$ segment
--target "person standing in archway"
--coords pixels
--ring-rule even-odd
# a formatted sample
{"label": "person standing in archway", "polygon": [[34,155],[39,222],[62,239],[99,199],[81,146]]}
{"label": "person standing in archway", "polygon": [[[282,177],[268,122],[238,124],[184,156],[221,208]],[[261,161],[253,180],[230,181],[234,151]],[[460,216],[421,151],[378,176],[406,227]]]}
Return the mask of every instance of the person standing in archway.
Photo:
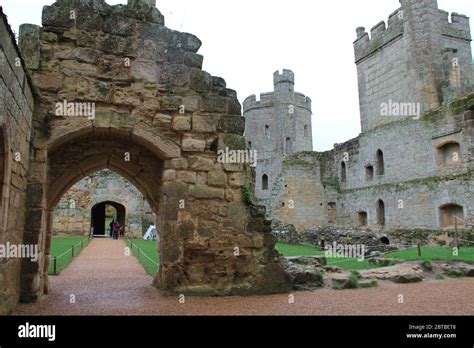
{"label": "person standing in archway", "polygon": [[110,223],[109,225],[110,231],[110,237],[113,238],[114,238],[113,231],[113,227],[115,222],[114,218]]}
{"label": "person standing in archway", "polygon": [[121,227],[120,223],[117,221],[115,221],[113,225],[113,231],[114,239],[117,240],[119,239],[119,235]]}

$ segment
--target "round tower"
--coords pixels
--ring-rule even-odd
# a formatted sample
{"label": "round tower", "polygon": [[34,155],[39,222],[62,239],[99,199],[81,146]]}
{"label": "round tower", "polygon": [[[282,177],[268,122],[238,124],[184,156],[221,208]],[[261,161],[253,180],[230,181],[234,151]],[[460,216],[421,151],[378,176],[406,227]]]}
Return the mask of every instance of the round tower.
{"label": "round tower", "polygon": [[283,70],[282,72],[276,71],[273,76],[274,80],[274,91],[260,94],[259,99],[254,95],[248,97],[244,102],[244,116],[246,120],[246,126],[245,135],[248,148],[257,151],[258,157],[258,164],[256,169],[257,179],[255,194],[257,198],[265,199],[270,197],[273,184],[281,171],[284,157],[296,152],[307,151],[312,151],[311,104],[311,99],[300,93],[295,92],[295,74],[290,70]]}

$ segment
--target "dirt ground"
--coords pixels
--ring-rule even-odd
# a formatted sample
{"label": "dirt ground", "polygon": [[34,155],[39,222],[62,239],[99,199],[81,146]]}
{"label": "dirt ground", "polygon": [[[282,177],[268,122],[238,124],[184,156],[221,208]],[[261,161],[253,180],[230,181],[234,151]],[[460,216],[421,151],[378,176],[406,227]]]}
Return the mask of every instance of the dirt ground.
{"label": "dirt ground", "polygon": [[474,279],[470,278],[438,281],[432,280],[414,284],[401,284],[383,283],[376,288],[338,291],[329,289],[323,289],[311,292],[296,292],[292,294],[265,296],[209,298],[186,297],[183,304],[179,297],[163,297],[151,286],[152,278],[148,276],[135,257],[125,255],[125,242],[106,239],[95,239],[73,262],[69,267],[56,277],[50,277],[51,293],[39,303],[31,304],[21,304],[13,314],[18,315],[338,315],[474,315]]}

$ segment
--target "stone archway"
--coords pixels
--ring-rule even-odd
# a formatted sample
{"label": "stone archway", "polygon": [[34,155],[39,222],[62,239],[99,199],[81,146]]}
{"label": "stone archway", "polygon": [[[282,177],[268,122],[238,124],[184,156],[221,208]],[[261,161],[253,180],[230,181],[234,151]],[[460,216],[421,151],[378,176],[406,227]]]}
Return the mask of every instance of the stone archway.
{"label": "stone archway", "polygon": [[[202,56],[196,53],[202,43],[193,35],[174,31],[165,27],[160,13],[149,0],[129,0],[128,5],[110,6],[102,0],[59,0],[43,9],[43,27],[25,25],[21,27],[20,44],[37,96],[28,183],[27,224],[24,237],[25,243],[38,244],[41,253],[38,261],[24,260],[22,272],[22,301],[37,301],[48,288],[47,270],[51,246],[52,210],[66,191],[74,184],[91,173],[107,168],[123,176],[139,189],[157,216],[160,233],[160,269],[155,282],[163,294],[229,295],[234,294],[276,293],[290,290],[289,279],[282,267],[270,226],[262,210],[242,201],[242,188],[250,183],[244,164],[219,163],[216,152],[224,149],[245,150],[244,121],[235,91],[228,89],[224,80],[202,71]],[[69,15],[72,11],[85,20],[71,20]]]}
{"label": "stone archway", "polygon": [[[111,206],[115,210],[115,214],[113,220],[118,221],[121,227],[125,229],[126,227],[126,210],[125,206],[119,203],[112,201],[105,201],[94,205],[91,210],[91,233],[95,236],[107,236],[109,233],[109,225],[106,219],[107,207]],[[123,229],[122,233],[126,233]]]}

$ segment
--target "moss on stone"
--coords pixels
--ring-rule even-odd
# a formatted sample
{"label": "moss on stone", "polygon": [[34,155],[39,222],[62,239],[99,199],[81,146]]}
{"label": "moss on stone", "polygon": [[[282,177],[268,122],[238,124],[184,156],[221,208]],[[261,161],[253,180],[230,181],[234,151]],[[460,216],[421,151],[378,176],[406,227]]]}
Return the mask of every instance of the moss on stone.
{"label": "moss on stone", "polygon": [[251,206],[253,205],[252,196],[251,192],[248,186],[243,186],[241,190],[242,194],[242,198],[244,203],[249,206]]}
{"label": "moss on stone", "polygon": [[474,175],[474,170],[472,168],[466,172],[442,176],[435,176],[417,179],[412,180],[400,183],[387,184],[383,184],[372,186],[350,189],[342,189],[340,192],[347,194],[369,189],[380,190],[392,190],[396,192],[403,192],[415,187],[425,185],[431,190],[436,189],[438,184],[442,182],[458,180],[471,180]]}

